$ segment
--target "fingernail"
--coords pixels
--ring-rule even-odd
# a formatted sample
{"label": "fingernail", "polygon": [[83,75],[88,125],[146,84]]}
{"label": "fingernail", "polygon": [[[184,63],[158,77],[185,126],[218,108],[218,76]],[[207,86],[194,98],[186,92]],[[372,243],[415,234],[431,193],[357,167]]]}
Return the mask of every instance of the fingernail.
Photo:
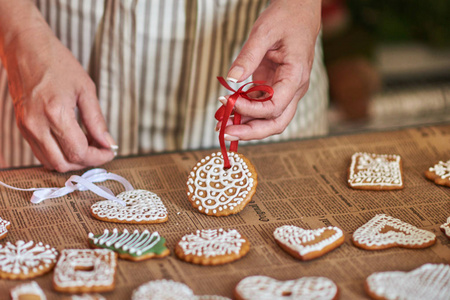
{"label": "fingernail", "polygon": [[119,148],[119,147],[114,140],[111,135],[107,132],[106,133],[105,131],[104,136],[106,140],[110,146],[111,151],[113,151],[115,156],[117,156],[117,152]]}
{"label": "fingernail", "polygon": [[235,83],[239,81],[239,80],[243,74],[244,73],[244,69],[243,68],[239,66],[236,66],[232,68],[227,75],[227,80]]}
{"label": "fingernail", "polygon": [[228,141],[238,141],[239,139],[239,137],[233,136],[226,134],[224,134],[224,139]]}
{"label": "fingernail", "polygon": [[222,96],[221,96],[217,99],[224,105],[226,105],[227,101],[226,97]]}

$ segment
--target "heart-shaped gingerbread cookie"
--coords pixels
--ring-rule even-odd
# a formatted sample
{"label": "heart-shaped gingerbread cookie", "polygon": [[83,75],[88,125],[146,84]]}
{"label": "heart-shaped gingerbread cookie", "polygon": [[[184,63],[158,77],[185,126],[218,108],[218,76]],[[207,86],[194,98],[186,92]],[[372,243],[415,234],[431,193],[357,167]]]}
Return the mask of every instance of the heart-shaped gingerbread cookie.
{"label": "heart-shaped gingerbread cookie", "polygon": [[292,256],[301,260],[310,260],[321,256],[331,251],[341,245],[344,241],[344,236],[342,230],[339,228],[331,226],[312,230],[305,229],[291,225],[287,225],[276,228],[274,232],[274,238],[280,247]]}
{"label": "heart-shaped gingerbread cookie", "polygon": [[235,296],[237,300],[276,299],[324,299],[337,299],[338,292],[338,288],[334,282],[325,277],[305,277],[294,280],[280,281],[264,276],[251,276],[245,278],[239,282],[235,288]]}
{"label": "heart-shaped gingerbread cookie", "polygon": [[352,240],[355,246],[368,250],[380,250],[394,247],[413,248],[425,248],[433,245],[436,241],[436,237],[433,233],[416,227],[400,220],[384,214],[378,214],[368,222],[356,230],[353,234]]}
{"label": "heart-shaped gingerbread cookie", "polygon": [[402,272],[398,271],[388,272],[380,272],[374,273],[367,278],[365,284],[365,289],[371,298],[376,299],[427,299],[442,300],[449,299],[450,291],[450,266],[442,264],[426,264],[418,268],[409,272]]}
{"label": "heart-shaped gingerbread cookie", "polygon": [[149,224],[166,222],[168,218],[167,210],[159,197],[155,194],[149,191],[143,190],[133,190],[124,192],[116,196],[118,198],[124,201],[127,205],[123,206],[115,201],[107,200],[97,202],[91,206],[91,213],[94,218],[104,221],[109,222],[136,224]]}

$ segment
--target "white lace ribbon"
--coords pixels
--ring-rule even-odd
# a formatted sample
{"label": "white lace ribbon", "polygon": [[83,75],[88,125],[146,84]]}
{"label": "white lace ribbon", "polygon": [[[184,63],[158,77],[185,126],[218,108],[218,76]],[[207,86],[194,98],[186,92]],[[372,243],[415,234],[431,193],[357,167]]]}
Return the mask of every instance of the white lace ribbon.
{"label": "white lace ribbon", "polygon": [[134,190],[133,186],[123,177],[113,173],[108,173],[105,169],[97,168],[95,169],[91,169],[80,176],[76,175],[72,175],[65,183],[65,187],[59,188],[34,188],[24,189],[11,186],[0,181],[0,185],[14,190],[25,191],[34,191],[33,195],[30,201],[33,203],[39,203],[47,199],[56,198],[61,197],[75,191],[85,191],[89,190],[102,197],[116,202],[125,206],[125,202],[117,198],[111,190],[103,186],[98,186],[93,183],[96,182],[102,182],[108,180],[112,180],[117,181],[123,185],[126,191]]}

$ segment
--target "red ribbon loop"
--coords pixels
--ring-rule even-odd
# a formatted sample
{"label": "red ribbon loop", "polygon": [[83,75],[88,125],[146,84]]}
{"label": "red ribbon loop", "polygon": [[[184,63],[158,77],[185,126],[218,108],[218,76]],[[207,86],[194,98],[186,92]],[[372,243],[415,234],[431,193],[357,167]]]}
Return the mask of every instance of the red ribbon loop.
{"label": "red ribbon loop", "polygon": [[[217,121],[222,121],[222,122],[219,134],[219,139],[221,150],[224,160],[224,168],[227,169],[231,167],[228,156],[224,138],[224,134],[227,123],[232,113],[234,116],[233,125],[239,125],[241,121],[241,116],[238,112],[233,112],[233,108],[238,98],[241,97],[251,101],[257,101],[262,102],[271,100],[274,92],[271,86],[264,85],[264,81],[255,81],[247,83],[243,85],[236,91],[230,87],[223,77],[217,77],[220,83],[227,89],[234,92],[228,99],[226,105],[222,105],[215,113],[215,117]],[[249,94],[256,91],[260,91],[265,92],[268,96],[264,98],[258,98],[258,99],[250,97]],[[237,152],[238,145],[238,141],[232,141],[230,145],[230,151]],[[252,84],[256,85],[245,91],[243,89],[247,86]]]}

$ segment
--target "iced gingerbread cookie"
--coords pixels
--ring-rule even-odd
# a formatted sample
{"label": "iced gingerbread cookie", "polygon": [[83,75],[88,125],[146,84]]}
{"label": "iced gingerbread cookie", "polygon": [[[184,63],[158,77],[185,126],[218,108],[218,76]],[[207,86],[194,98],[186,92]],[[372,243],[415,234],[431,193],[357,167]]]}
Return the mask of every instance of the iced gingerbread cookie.
{"label": "iced gingerbread cookie", "polygon": [[169,250],[165,245],[166,241],[165,238],[161,237],[157,231],[152,233],[145,229],[142,233],[136,230],[131,233],[125,228],[121,233],[116,228],[110,233],[106,228],[103,234],[95,235],[90,232],[88,236],[89,240],[89,244],[94,248],[105,248],[117,252],[120,258],[135,261],[140,261],[152,258],[159,258],[164,257],[170,254]]}
{"label": "iced gingerbread cookie", "polygon": [[224,230],[224,229],[209,229],[205,230],[199,230],[194,234],[190,234],[183,236],[176,246],[175,251],[176,256],[182,260],[195,264],[206,265],[216,265],[223,264],[237,260],[244,256],[250,250],[250,242],[235,229]]}
{"label": "iced gingerbread cookie", "polygon": [[448,186],[450,187],[450,160],[449,160],[445,162],[441,161],[437,164],[425,171],[425,177],[430,180],[439,185]]}
{"label": "iced gingerbread cookie", "polygon": [[338,288],[334,282],[325,277],[305,277],[294,280],[280,281],[264,276],[251,276],[245,278],[239,282],[235,288],[234,294],[237,300],[248,300],[271,299],[290,299],[294,300],[311,299],[315,299],[330,300],[337,299],[338,295]]}
{"label": "iced gingerbread cookie", "polygon": [[441,231],[449,238],[450,238],[450,216],[447,220],[447,223],[444,223],[444,224],[440,226]]}
{"label": "iced gingerbread cookie", "polygon": [[401,158],[397,155],[385,155],[365,153],[358,152],[354,154],[351,159],[351,164],[349,169],[348,184],[352,189],[375,190],[395,190],[404,188],[403,179]]}
{"label": "iced gingerbread cookie", "polygon": [[5,279],[30,279],[44,274],[52,270],[57,260],[58,252],[53,248],[40,242],[36,244],[32,241],[26,242],[20,240],[13,244],[7,241],[6,245],[0,245],[0,278]]}
{"label": "iced gingerbread cookie", "polygon": [[365,282],[365,289],[368,295],[373,299],[393,300],[402,299],[422,299],[445,300],[449,299],[450,293],[450,266],[442,264],[426,264],[409,272],[394,271],[392,272],[380,272],[374,273],[367,278]]}
{"label": "iced gingerbread cookie", "polygon": [[115,275],[117,263],[117,254],[107,249],[67,249],[62,251],[54,271],[53,282],[53,287],[57,292],[80,293],[103,292],[114,290],[115,285]]}
{"label": "iced gingerbread cookie", "polygon": [[224,170],[224,160],[221,152],[217,152],[203,158],[194,167],[189,174],[187,182],[187,195],[193,207],[203,214],[218,216],[225,216],[238,213],[247,205],[256,191],[257,181],[257,175],[254,167],[249,160],[245,158],[242,154],[232,152],[228,152],[231,168]]}
{"label": "iced gingerbread cookie", "polygon": [[143,190],[134,190],[121,193],[115,196],[127,204],[124,206],[114,201],[109,200],[99,201],[91,206],[91,213],[93,217],[102,221],[111,222],[135,224],[149,224],[166,222],[168,218],[167,210],[160,198],[155,194],[149,191]]}
{"label": "iced gingerbread cookie", "polygon": [[47,299],[43,291],[38,284],[34,281],[31,282],[19,285],[13,288],[10,293],[11,295],[11,299],[14,300],[45,300]]}
{"label": "iced gingerbread cookie", "polygon": [[341,229],[336,227],[324,227],[319,229],[309,230],[291,225],[286,225],[276,228],[273,234],[276,242],[281,248],[294,257],[301,260],[310,260],[321,256],[329,252],[338,247],[343,243],[345,238]]}
{"label": "iced gingerbread cookie", "polygon": [[106,300],[106,298],[99,294],[83,294],[81,295],[74,295],[70,298],[73,300]]}
{"label": "iced gingerbread cookie", "polygon": [[156,280],[148,282],[140,286],[135,290],[133,292],[132,296],[132,300],[172,300],[176,299],[197,300],[229,300],[231,299],[219,296],[196,296],[192,290],[186,285],[182,283],[164,279],[162,280]]}
{"label": "iced gingerbread cookie", "polygon": [[400,220],[384,214],[378,214],[368,222],[356,230],[353,234],[352,240],[355,246],[368,250],[380,250],[394,247],[413,248],[425,248],[433,245],[436,241],[436,236],[432,232],[420,229],[410,224],[404,222]]}
{"label": "iced gingerbread cookie", "polygon": [[8,230],[10,227],[10,222],[6,220],[5,220],[0,217],[0,240],[6,237],[7,236]]}

